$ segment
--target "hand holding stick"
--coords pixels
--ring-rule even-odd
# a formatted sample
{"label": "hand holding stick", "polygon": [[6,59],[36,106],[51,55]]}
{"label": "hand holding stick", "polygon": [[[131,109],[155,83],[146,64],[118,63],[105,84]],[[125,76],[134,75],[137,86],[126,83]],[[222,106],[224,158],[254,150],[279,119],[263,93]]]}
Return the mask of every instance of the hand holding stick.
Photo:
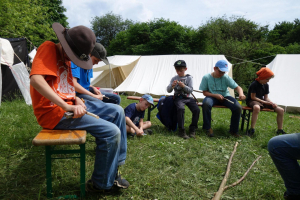
{"label": "hand holding stick", "polygon": [[[65,112],[64,116],[68,119],[73,118],[74,114],[73,112]],[[94,117],[98,119],[99,119],[99,116],[96,115],[92,113],[87,111],[86,114]]]}

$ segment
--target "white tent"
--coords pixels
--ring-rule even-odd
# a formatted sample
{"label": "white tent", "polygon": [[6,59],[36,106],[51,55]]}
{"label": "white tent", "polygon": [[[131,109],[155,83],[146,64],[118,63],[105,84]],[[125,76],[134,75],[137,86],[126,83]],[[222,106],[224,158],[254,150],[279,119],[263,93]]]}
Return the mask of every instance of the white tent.
{"label": "white tent", "polygon": [[270,99],[275,103],[284,107],[287,112],[300,112],[300,94],[296,88],[300,85],[300,81],[299,77],[300,71],[300,54],[278,54],[271,63],[266,66],[271,69],[275,73],[275,77],[269,81],[270,92],[269,95]]}
{"label": "white tent", "polygon": [[[174,64],[176,60],[185,60],[187,65],[187,69],[186,74],[189,74],[193,76],[193,81],[194,89],[198,90],[203,76],[208,73],[212,72],[215,64],[218,60],[227,60],[224,55],[159,55],[155,56],[141,56],[137,64],[125,81],[113,91],[119,92],[124,91],[132,92],[136,92],[142,94],[148,93],[154,95],[170,95],[173,93],[167,93],[166,88],[170,81],[172,77],[176,75],[176,72],[174,68]],[[192,92],[198,98],[204,98],[203,93]],[[232,77],[231,68],[232,64],[228,62],[230,71],[228,75]],[[231,91],[231,95],[234,96],[233,91]]]}
{"label": "white tent", "polygon": [[91,85],[96,86],[103,88],[115,88],[121,84],[127,77],[130,73],[136,64],[139,60],[140,56],[123,56],[115,55],[117,56],[108,57],[108,58],[110,65],[105,65],[105,63],[103,62],[99,62],[98,65],[94,65],[93,70],[93,78],[91,81]]}

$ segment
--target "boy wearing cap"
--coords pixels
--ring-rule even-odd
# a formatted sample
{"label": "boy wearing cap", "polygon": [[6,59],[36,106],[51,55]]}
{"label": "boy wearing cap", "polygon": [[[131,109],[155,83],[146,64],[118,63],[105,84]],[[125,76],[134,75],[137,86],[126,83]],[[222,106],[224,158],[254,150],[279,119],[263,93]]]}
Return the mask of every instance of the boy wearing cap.
{"label": "boy wearing cap", "polygon": [[241,87],[230,77],[224,73],[229,71],[227,61],[223,60],[219,60],[215,65],[214,72],[204,75],[201,82],[199,89],[203,91],[204,98],[202,107],[203,113],[203,128],[206,132],[209,137],[213,137],[213,131],[211,127],[211,110],[214,105],[222,105],[228,107],[232,113],[230,127],[230,134],[236,137],[239,137],[238,131],[242,108],[238,101],[229,94],[228,87],[233,89],[238,92],[239,96],[239,100],[243,100],[246,98]]}
{"label": "boy wearing cap", "polygon": [[[110,107],[105,104],[101,108],[92,101],[87,101],[83,103],[80,98],[76,97],[70,65],[71,60],[77,65],[85,69],[92,69],[92,62],[89,56],[94,47],[96,40],[94,33],[88,28],[83,26],[77,26],[70,29],[65,29],[60,23],[54,23],[52,26],[58,38],[60,43],[56,44],[49,41],[44,42],[38,49],[32,65],[32,69],[30,75],[30,91],[32,100],[33,110],[38,122],[43,128],[63,130],[63,129],[72,130],[80,129],[85,130],[96,138],[96,154],[93,174],[91,178],[87,183],[86,187],[88,191],[101,192],[110,190],[114,187],[122,188],[126,188],[130,185],[124,178],[123,180],[118,172],[118,166],[125,164],[127,149],[127,139],[122,132],[126,134],[126,127],[124,113],[122,108],[113,104]],[[74,113],[74,118],[68,119],[63,115],[68,111]],[[100,120],[88,115],[86,115],[87,111],[91,112],[99,116]],[[110,113],[109,117],[106,113]]]}
{"label": "boy wearing cap", "polygon": [[143,121],[144,117],[145,111],[149,106],[154,105],[153,103],[153,99],[150,95],[146,94],[140,98],[140,99],[138,103],[133,103],[129,105],[124,109],[125,113],[126,125],[126,129],[129,136],[135,136],[133,135],[141,136],[149,134],[152,134],[152,130],[148,128],[152,127],[151,126],[151,122],[149,121]]}
{"label": "boy wearing cap", "polygon": [[[75,89],[76,92],[78,97],[88,100],[93,101],[101,100],[106,103],[112,103],[117,104],[119,105],[121,100],[120,96],[113,93],[106,92],[102,92],[102,93],[95,87],[90,85],[90,80],[93,76],[93,69],[88,69],[90,70],[80,68],[72,62],[71,61],[71,66],[74,83]],[[94,48],[91,53],[91,58],[93,65],[97,64],[101,61],[102,61],[106,64],[110,64],[109,63],[106,57],[106,49],[100,43],[96,43]]]}
{"label": "boy wearing cap", "polygon": [[[185,73],[187,69],[185,60],[179,60],[174,63],[174,65],[177,75],[172,78],[169,85],[167,87],[167,92],[172,92],[174,88],[174,104],[176,105],[177,109],[177,121],[179,130],[178,131],[178,136],[183,138],[186,139],[191,138],[189,137],[195,138],[195,131],[196,131],[199,118],[200,110],[197,104],[195,99],[191,98],[190,95],[192,93],[193,89],[193,80],[191,75]],[[184,124],[185,104],[189,108],[192,113],[192,121],[189,127],[189,136],[188,136],[185,131]]]}
{"label": "boy wearing cap", "polygon": [[247,106],[251,107],[253,110],[251,122],[251,127],[249,131],[247,131],[247,135],[249,136],[253,136],[255,132],[255,125],[258,118],[258,115],[260,111],[260,109],[264,108],[268,108],[273,109],[277,114],[277,123],[278,127],[277,134],[286,134],[283,130],[283,122],[284,110],[271,101],[268,96],[269,92],[269,87],[268,83],[270,79],[274,77],[274,73],[268,68],[264,67],[257,71],[256,73],[258,77],[253,81],[249,87],[247,96],[246,101]]}

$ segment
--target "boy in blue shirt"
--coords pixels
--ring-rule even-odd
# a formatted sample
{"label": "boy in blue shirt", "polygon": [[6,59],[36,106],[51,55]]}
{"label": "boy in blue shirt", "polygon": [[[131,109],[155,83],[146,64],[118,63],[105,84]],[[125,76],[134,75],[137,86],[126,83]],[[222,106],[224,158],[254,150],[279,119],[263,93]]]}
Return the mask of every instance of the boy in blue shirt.
{"label": "boy in blue shirt", "polygon": [[[228,87],[236,90],[239,95],[239,100],[243,100],[246,98],[241,87],[230,77],[224,73],[229,71],[227,61],[223,60],[219,60],[215,65],[214,72],[204,75],[201,82],[199,89],[203,91],[203,95],[206,96],[203,101],[203,107],[202,105],[203,113],[203,129],[206,130],[208,136],[213,138],[213,131],[211,127],[211,110],[214,105],[222,105],[228,107],[232,112],[230,128],[230,133],[235,137],[239,137],[238,131],[242,108],[238,101],[229,94]],[[225,99],[230,100],[233,104],[226,100]]]}
{"label": "boy in blue shirt", "polygon": [[[90,84],[90,80],[93,76],[93,69],[86,70],[79,67],[72,62],[71,61],[71,66],[74,83],[75,89],[78,97],[91,101],[100,100],[106,103],[112,103],[117,104],[119,105],[121,100],[120,96],[112,93],[106,92],[101,92],[95,87],[91,85]],[[106,50],[100,43],[96,43],[94,48],[92,52],[91,53],[91,58],[93,65],[97,64],[101,61],[102,61],[107,64],[109,64],[109,63],[106,57]]]}
{"label": "boy in blue shirt", "polygon": [[[172,78],[169,85],[167,87],[167,92],[172,92],[174,88],[174,104],[176,105],[177,109],[177,114],[178,132],[178,136],[183,138],[185,139],[189,139],[190,137],[195,138],[195,131],[196,131],[199,118],[200,110],[196,102],[196,100],[190,97],[190,93],[192,93],[193,89],[193,81],[192,76],[188,75],[190,74],[184,74],[187,69],[186,64],[184,60],[179,60],[174,63],[174,65],[177,75]],[[192,121],[189,127],[189,136],[185,133],[184,123],[185,105],[191,110],[192,114]]]}
{"label": "boy in blue shirt", "polygon": [[143,121],[145,111],[149,106],[154,105],[153,103],[153,99],[150,95],[146,94],[141,97],[138,103],[133,103],[127,106],[124,110],[125,111],[126,129],[130,136],[135,136],[133,135],[142,136],[148,134],[152,134],[152,132],[149,128],[151,127],[151,122],[149,121]]}

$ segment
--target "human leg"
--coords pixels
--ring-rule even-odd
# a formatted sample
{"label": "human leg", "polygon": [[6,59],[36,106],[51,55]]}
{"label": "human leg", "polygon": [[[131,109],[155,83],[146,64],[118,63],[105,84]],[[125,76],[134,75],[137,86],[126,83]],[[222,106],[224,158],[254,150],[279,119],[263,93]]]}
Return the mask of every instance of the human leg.
{"label": "human leg", "polygon": [[218,100],[212,97],[205,97],[202,103],[203,103],[202,107],[203,119],[203,129],[208,130],[212,129],[211,128],[211,110],[213,106],[219,102]]}
{"label": "human leg", "polygon": [[230,109],[232,113],[230,127],[230,133],[236,136],[238,136],[237,134],[238,132],[240,119],[241,117],[242,108],[240,104],[236,99],[230,96],[226,96],[225,98],[235,103],[233,104],[227,101],[224,101],[221,103]]}
{"label": "human leg", "polygon": [[200,112],[200,110],[195,100],[190,98],[190,100],[189,98],[186,104],[188,108],[189,108],[192,113],[192,121],[189,127],[190,131],[195,131],[198,127],[198,123]]}
{"label": "human leg", "polygon": [[284,109],[278,106],[275,108],[274,109],[274,110],[277,114],[277,120],[278,130],[282,130],[283,128],[283,121],[284,113]]}
{"label": "human leg", "polygon": [[291,134],[276,136],[269,141],[268,146],[269,153],[273,161],[283,180],[287,191],[287,195],[300,195],[300,167],[297,161],[300,159],[300,133],[294,133],[296,134]]}
{"label": "human leg", "polygon": [[109,189],[113,186],[115,178],[117,171],[120,148],[121,135],[120,131],[118,127],[112,123],[102,119],[97,119],[93,117],[88,115],[84,115],[83,117],[74,119],[66,119],[64,116],[54,129],[60,129],[64,130],[69,129],[73,130],[76,129],[80,129],[85,130],[96,138],[96,153],[94,166],[94,170],[92,176],[93,181],[99,189]]}
{"label": "human leg", "polygon": [[178,131],[178,136],[183,138],[185,139],[189,139],[189,138],[186,134],[184,127],[184,119],[185,109],[184,107],[185,103],[184,99],[179,98],[175,98],[174,103],[176,105],[177,111],[177,115]]}
{"label": "human leg", "polygon": [[258,105],[254,105],[253,107],[253,111],[251,121],[251,128],[253,128],[254,129],[256,124],[257,118],[258,120],[258,115],[260,111],[260,106]]}
{"label": "human leg", "polygon": [[[103,102],[108,103],[113,103],[119,105],[120,105],[121,99],[122,98],[118,95],[113,93],[105,92],[101,91],[102,94],[106,96],[103,98]],[[107,97],[109,98],[104,98]]]}
{"label": "human leg", "polygon": [[151,125],[151,121],[147,121],[143,122],[143,129],[146,129],[150,128],[152,124]]}

